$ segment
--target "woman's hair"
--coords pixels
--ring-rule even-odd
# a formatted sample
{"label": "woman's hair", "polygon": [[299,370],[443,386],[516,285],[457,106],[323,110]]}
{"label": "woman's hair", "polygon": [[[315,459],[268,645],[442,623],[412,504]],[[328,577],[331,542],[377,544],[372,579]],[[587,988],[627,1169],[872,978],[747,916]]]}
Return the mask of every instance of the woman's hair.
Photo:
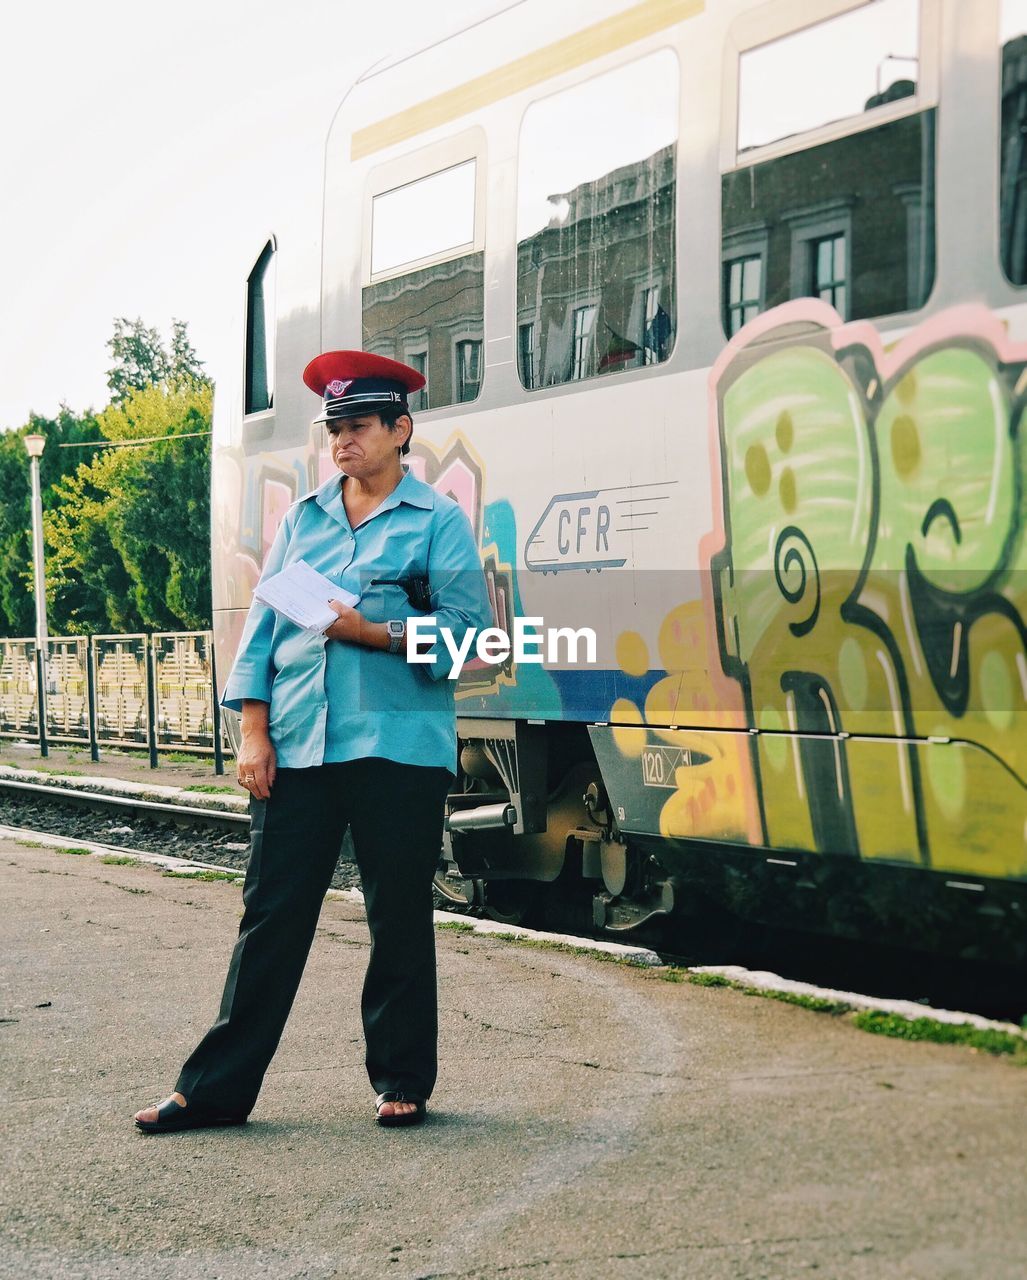
{"label": "woman's hair", "polygon": [[[399,417],[406,416],[412,420],[412,415],[408,406],[404,401],[397,404],[382,406],[378,411],[382,423],[390,431],[394,429]],[[399,452],[404,455],[409,453],[411,433]]]}

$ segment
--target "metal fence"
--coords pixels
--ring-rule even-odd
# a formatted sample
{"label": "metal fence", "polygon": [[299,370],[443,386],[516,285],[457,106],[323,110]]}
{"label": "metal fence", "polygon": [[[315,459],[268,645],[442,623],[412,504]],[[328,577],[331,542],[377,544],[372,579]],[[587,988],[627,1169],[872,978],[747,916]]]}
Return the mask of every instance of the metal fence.
{"label": "metal fence", "polygon": [[222,772],[224,743],[217,700],[213,642],[210,631],[50,638],[43,677],[34,639],[0,639],[0,736],[38,739],[43,756],[50,742],[88,744],[95,760],[100,746],[148,748],[151,765],[156,767],[160,752],[179,750],[213,755],[217,773]]}

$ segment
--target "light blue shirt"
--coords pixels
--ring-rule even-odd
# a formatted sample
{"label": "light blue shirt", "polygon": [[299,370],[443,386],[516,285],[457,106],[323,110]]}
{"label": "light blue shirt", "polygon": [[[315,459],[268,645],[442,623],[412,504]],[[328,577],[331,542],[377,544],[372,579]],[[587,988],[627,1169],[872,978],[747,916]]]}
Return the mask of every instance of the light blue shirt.
{"label": "light blue shirt", "polygon": [[[403,652],[396,654],[310,634],[256,599],[250,608],[236,660],[224,690],[222,706],[239,711],[245,698],[269,702],[269,732],[280,767],[299,768],[369,757],[382,757],[404,763],[456,769],[455,681],[447,678],[453,663],[441,638],[433,647],[434,665],[408,663]],[[458,644],[469,629],[492,626],[492,611],[474,535],[466,515],[452,499],[437,492],[404,469],[404,477],[383,503],[352,530],[342,498],[340,474],[289,507],[262,568],[261,581],[300,558],[338,585],[360,596],[358,611],[371,622],[432,616],[438,629],[448,626]],[[417,613],[400,586],[373,584],[373,579],[393,579],[426,574],[432,591],[432,614]]]}

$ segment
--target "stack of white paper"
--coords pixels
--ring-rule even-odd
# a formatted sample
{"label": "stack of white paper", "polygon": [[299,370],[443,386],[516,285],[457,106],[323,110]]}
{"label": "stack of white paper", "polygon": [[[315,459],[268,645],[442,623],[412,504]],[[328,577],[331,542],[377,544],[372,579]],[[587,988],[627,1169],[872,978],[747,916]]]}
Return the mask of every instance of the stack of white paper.
{"label": "stack of white paper", "polygon": [[359,597],[337,585],[302,560],[298,560],[256,586],[253,596],[304,629],[319,633],[327,629],[338,616],[328,604],[328,600],[336,600],[352,608],[358,603]]}

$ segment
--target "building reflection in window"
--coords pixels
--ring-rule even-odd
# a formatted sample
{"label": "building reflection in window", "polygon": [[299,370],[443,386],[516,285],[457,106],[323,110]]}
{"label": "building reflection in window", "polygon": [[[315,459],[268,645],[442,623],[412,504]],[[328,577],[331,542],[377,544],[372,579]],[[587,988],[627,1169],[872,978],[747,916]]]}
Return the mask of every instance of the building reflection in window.
{"label": "building reflection in window", "polygon": [[375,197],[372,206],[372,281],[362,291],[363,347],[407,361],[431,379],[428,387],[414,396],[410,405],[414,411],[445,406],[476,398],[481,388],[484,285],[484,252],[467,250],[474,241],[476,161],[469,160]]}
{"label": "building reflection in window", "polygon": [[[722,310],[725,333],[730,336],[762,310],[796,297],[811,296],[830,302],[844,319],[874,317],[916,309],[925,303],[934,280],[935,110],[916,110],[919,78],[919,6],[917,0],[877,0],[742,54],[739,67],[738,166],[722,178]],[[811,147],[802,135],[842,120],[852,122],[847,133]],[[773,145],[767,159],[747,161],[746,152]]]}
{"label": "building reflection in window", "polygon": [[456,342],[457,399],[460,403],[475,400],[479,394],[482,374],[481,368],[482,340],[467,339]]}
{"label": "building reflection in window", "polygon": [[675,54],[665,49],[531,105],[522,122],[519,155],[517,288],[518,367],[522,383],[529,390],[660,362],[670,355],[676,326],[675,275],[675,172],[678,113],[678,70]]}

